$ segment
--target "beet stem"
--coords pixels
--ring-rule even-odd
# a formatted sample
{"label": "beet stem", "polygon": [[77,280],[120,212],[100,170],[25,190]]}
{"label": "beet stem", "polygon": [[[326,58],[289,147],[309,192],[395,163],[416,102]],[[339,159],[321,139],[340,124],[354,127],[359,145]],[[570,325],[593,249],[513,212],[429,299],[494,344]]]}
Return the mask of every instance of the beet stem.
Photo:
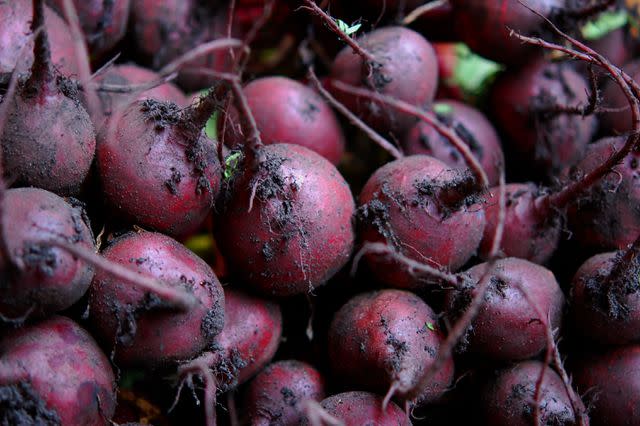
{"label": "beet stem", "polygon": [[431,11],[435,10],[440,7],[448,4],[450,0],[432,0],[416,8],[406,15],[402,22],[403,25],[408,25],[412,23],[424,15],[428,15]]}
{"label": "beet stem", "polygon": [[47,33],[45,29],[45,23],[44,0],[33,0],[32,7],[32,14],[31,31],[34,32],[40,28],[43,28],[35,38],[33,52],[34,58],[31,70],[31,75],[27,83],[28,86],[38,88],[42,86],[46,87],[49,83],[53,81],[53,69],[51,61],[51,52]]}

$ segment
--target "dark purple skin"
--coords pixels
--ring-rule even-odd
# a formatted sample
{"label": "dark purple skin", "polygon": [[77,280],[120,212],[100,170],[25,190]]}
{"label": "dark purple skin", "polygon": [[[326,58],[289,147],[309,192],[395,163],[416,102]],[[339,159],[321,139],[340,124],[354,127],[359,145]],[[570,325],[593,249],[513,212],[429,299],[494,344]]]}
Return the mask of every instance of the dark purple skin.
{"label": "dark purple skin", "polygon": [[[345,392],[328,397],[323,400],[320,405],[328,414],[343,422],[344,426],[360,426],[365,425],[388,426],[407,426],[411,425],[409,417],[402,409],[392,402],[388,404],[386,411],[382,410],[383,397],[367,392]],[[310,424],[307,421],[302,424]]]}
{"label": "dark purple skin", "polygon": [[[99,59],[103,57],[125,36],[130,8],[131,0],[74,0],[73,2],[86,40],[89,46],[90,55],[92,59]],[[61,16],[65,16],[64,11],[64,0],[47,0],[47,4],[57,11]]]}
{"label": "dark purple skin", "polygon": [[[629,102],[622,91],[614,81],[607,81],[603,91],[603,99],[606,99],[606,106],[614,109],[625,108],[619,111],[613,111],[605,113],[603,117],[603,124],[610,133],[617,134],[622,134],[631,131],[633,126],[631,111],[629,107]],[[636,82],[640,81],[640,60],[635,60],[624,65],[622,69]]]}
{"label": "dark purple skin", "polygon": [[[254,80],[244,87],[243,91],[256,122],[263,144],[286,143],[301,145],[318,153],[335,165],[339,163],[344,151],[345,142],[341,127],[329,105],[312,89],[294,80],[283,77],[265,77]],[[219,120],[218,128],[224,129],[222,139],[229,148],[238,148],[245,144],[249,132],[242,129],[236,107],[231,107],[225,120]]]}
{"label": "dark purple skin", "polygon": [[[324,283],[346,264],[350,257],[355,239],[352,221],[355,208],[352,194],[346,181],[329,161],[305,147],[288,144],[272,144],[260,148],[260,155],[264,158],[256,170],[248,166],[238,173],[218,223],[216,239],[232,271],[245,282],[263,294],[281,297],[307,293]],[[250,209],[251,194],[255,187],[255,198]]]}
{"label": "dark purple skin", "polygon": [[589,409],[589,417],[593,426],[626,426],[640,424],[640,345],[630,345],[621,347],[612,347],[606,352],[584,356],[572,369],[573,379],[578,392],[585,395],[584,399]]}
{"label": "dark purple skin", "polygon": [[490,101],[496,125],[503,130],[506,136],[504,140],[505,149],[512,151],[517,160],[535,175],[546,177],[557,174],[561,169],[575,164],[580,161],[594,133],[596,120],[592,115],[584,117],[578,114],[544,114],[536,111],[558,104],[572,106],[584,106],[588,105],[589,87],[585,79],[570,67],[539,60],[517,71],[502,74],[493,87],[490,94]]}
{"label": "dark purple skin", "polygon": [[[464,350],[490,359],[504,361],[517,361],[534,357],[546,348],[547,338],[544,324],[550,317],[550,325],[553,330],[560,326],[564,301],[564,296],[552,272],[543,267],[525,260],[514,258],[506,258],[496,262],[489,276],[491,281],[479,312],[471,324],[465,340]],[[448,318],[451,324],[462,314],[475,294],[475,287],[447,292],[445,304]],[[487,264],[483,263],[473,267],[466,272],[473,283],[477,283],[486,271]],[[524,287],[532,301],[545,318],[541,319],[519,287]]]}
{"label": "dark purple skin", "polygon": [[[328,348],[332,369],[336,378],[357,388],[382,393],[387,392],[394,383],[399,387],[395,395],[401,400],[414,389],[435,360],[440,345],[444,337],[438,326],[438,318],[432,309],[417,296],[407,291],[389,289],[361,294],[353,298],[336,313],[329,330]],[[425,403],[436,401],[447,389],[453,377],[453,361],[449,359],[426,388],[421,391],[420,402]]]}
{"label": "dark purple skin", "polygon": [[[462,140],[469,146],[470,150],[478,160],[486,173],[490,185],[497,185],[499,178],[501,165],[504,165],[504,158],[499,137],[492,125],[484,115],[476,109],[461,102],[453,100],[438,100],[435,104],[450,107],[451,111],[437,114],[439,121],[454,128]],[[421,121],[412,128],[405,137],[402,144],[406,155],[412,155],[421,154],[433,156],[450,166],[465,170],[468,166],[461,154],[453,145],[432,126],[425,122]]]}
{"label": "dark purple skin", "polygon": [[299,426],[305,415],[301,404],[308,400],[314,400],[319,402],[325,398],[325,382],[320,372],[310,365],[301,361],[291,360],[274,362],[268,366],[250,382],[244,407],[249,414],[250,424],[254,426]]}
{"label": "dark purple skin", "polygon": [[[613,168],[613,173],[609,173],[582,195],[569,207],[568,214],[569,229],[572,233],[572,237],[582,249],[593,252],[622,249],[633,242],[640,233],[640,211],[636,208],[640,202],[640,154],[633,150],[621,163]],[[625,138],[605,138],[589,145],[585,157],[574,169],[582,174],[590,172],[624,145]]]}
{"label": "dark purple skin", "polygon": [[246,292],[226,287],[225,292],[225,324],[223,329],[215,339],[214,348],[221,361],[215,369],[219,377],[219,382],[225,391],[236,387],[246,382],[269,363],[275,354],[279,346],[282,333],[282,315],[279,305],[272,301],[251,295]]}
{"label": "dark purple skin", "polygon": [[383,132],[390,131],[401,133],[417,121],[414,117],[397,112],[386,106],[342,92],[331,85],[331,78],[355,86],[364,87],[398,99],[419,107],[430,104],[434,97],[437,88],[438,70],[436,55],[432,45],[419,34],[409,29],[401,27],[385,27],[373,31],[358,38],[357,43],[374,56],[377,62],[370,73],[362,57],[355,53],[350,47],[346,47],[338,54],[333,63],[328,87],[336,98],[370,125]]}
{"label": "dark purple skin", "polygon": [[[577,330],[588,340],[607,345],[620,345],[634,342],[640,339],[640,292],[638,286],[638,275],[640,271],[637,258],[633,258],[629,263],[621,265],[620,262],[629,262],[621,257],[623,252],[610,252],[597,255],[590,258],[581,265],[573,279],[570,304],[572,313],[572,318]],[[621,273],[618,277],[612,270],[622,267]]]}
{"label": "dark purple skin", "polygon": [[180,109],[176,104],[146,99],[131,104],[120,114],[114,114],[101,130],[96,152],[97,168],[107,204],[120,216],[131,222],[177,237],[186,236],[198,228],[209,213],[220,188],[221,170],[215,143],[206,137],[198,122],[206,123],[206,118],[193,116],[198,113],[194,108]]}
{"label": "dark purple skin", "polygon": [[[514,66],[520,66],[530,61],[531,57],[538,53],[536,49],[524,43],[510,35],[510,28],[521,34],[528,35],[538,33],[544,26],[543,20],[517,1],[507,0],[452,0],[453,12],[453,18],[459,38],[473,50],[482,56],[498,62]],[[564,8],[566,0],[532,0],[527,2],[527,6],[547,17],[551,16],[554,8]]]}
{"label": "dark purple skin", "polygon": [[[0,2],[0,74],[12,72],[20,60],[20,70],[24,71],[31,67],[33,60],[33,39],[26,45],[27,37],[31,36],[30,26],[32,19],[32,0],[12,0]],[[68,26],[54,11],[46,6],[45,11],[45,29],[48,34],[51,47],[52,62],[63,76],[73,76],[78,74],[78,68],[73,39]]]}
{"label": "dark purple skin", "polygon": [[[424,155],[413,155],[388,163],[376,171],[365,185],[359,197],[358,217],[361,231],[359,236],[362,242],[383,242],[391,245],[405,255],[419,262],[425,262],[436,267],[442,267],[455,271],[464,265],[475,253],[481,240],[485,221],[484,210],[475,204],[475,181],[470,172],[452,169],[437,159]],[[425,285],[403,265],[376,254],[369,254],[364,257],[378,280],[396,288],[420,288]]]}
{"label": "dark purple skin", "polygon": [[61,239],[68,243],[91,252],[95,250],[93,236],[89,228],[81,205],[68,203],[57,195],[44,190],[33,188],[8,189],[3,200],[3,235],[10,255],[9,260],[0,250],[0,313],[6,317],[14,318],[27,317],[46,317],[69,307],[81,298],[89,287],[93,274],[93,268],[60,248],[55,248],[40,243],[49,239]]}
{"label": "dark purple skin", "polygon": [[[544,375],[539,395],[539,417],[541,425],[568,426],[578,425],[571,401],[560,376],[549,367],[538,361],[525,361],[499,371],[486,385],[482,394],[485,424],[499,426],[529,426],[533,424],[535,389],[540,375],[544,368]],[[585,407],[581,404],[578,409],[585,411]]]}
{"label": "dark purple skin", "polygon": [[115,411],[116,399],[116,383],[110,363],[88,332],[68,318],[55,316],[43,322],[10,331],[3,335],[0,342],[0,425],[60,425],[79,426],[108,425]]}
{"label": "dark purple skin", "polygon": [[142,231],[138,233],[128,233],[111,243],[102,253],[106,259],[158,280],[165,284],[191,293],[197,300],[194,306],[186,310],[168,308],[158,296],[149,293],[136,286],[113,277],[108,272],[97,271],[90,289],[89,308],[91,324],[107,347],[115,347],[115,358],[120,366],[142,366],[151,368],[192,358],[213,344],[215,338],[222,330],[225,320],[224,292],[216,276],[205,262],[178,242],[161,234]]}

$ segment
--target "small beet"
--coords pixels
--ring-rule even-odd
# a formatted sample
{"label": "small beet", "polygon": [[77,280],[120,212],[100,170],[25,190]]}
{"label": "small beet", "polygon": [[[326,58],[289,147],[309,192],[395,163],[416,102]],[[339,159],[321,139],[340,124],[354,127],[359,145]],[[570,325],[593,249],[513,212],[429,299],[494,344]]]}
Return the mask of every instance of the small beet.
{"label": "small beet", "polygon": [[[330,327],[328,347],[332,369],[336,377],[358,388],[381,392],[386,392],[393,388],[398,397],[402,399],[406,393],[412,391],[434,361],[443,338],[437,324],[438,318],[432,309],[417,296],[409,292],[398,290],[384,290],[358,295],[345,304],[336,314]],[[453,362],[450,358],[426,389],[421,391],[421,402],[434,402],[445,392],[453,377]]]}
{"label": "small beet", "polygon": [[[314,151],[326,158],[334,165],[338,164],[344,152],[344,137],[339,124],[331,109],[322,98],[311,89],[296,81],[282,77],[265,77],[250,82],[243,90],[264,144],[285,143],[301,145]],[[226,131],[223,136],[224,143],[231,148],[237,148],[245,143],[247,131],[243,132],[239,122],[239,116],[236,108],[231,108],[225,121],[220,121],[219,127],[224,127]]]}
{"label": "small beet", "polygon": [[0,340],[0,425],[60,425],[71,426],[108,425],[114,413],[116,402],[114,374],[108,360],[91,336],[77,324],[68,318],[56,316],[38,324],[17,329],[4,334]]}
{"label": "small beet", "polygon": [[[500,371],[486,386],[483,393],[483,407],[486,424],[501,426],[528,426],[533,424],[535,408],[533,404],[537,382],[544,368],[543,377],[539,395],[539,420],[541,425],[572,426],[578,424],[570,398],[559,375],[549,367],[538,361],[526,361]],[[585,411],[585,407],[581,405],[578,409]]]}
{"label": "small beet", "polygon": [[[486,173],[490,185],[497,185],[500,173],[500,169],[504,164],[504,158],[499,137],[491,124],[481,112],[460,102],[449,100],[439,100],[434,105],[438,120],[454,129],[460,138],[468,145],[470,150],[479,161]],[[466,169],[468,165],[457,149],[432,126],[425,122],[421,121],[410,130],[403,142],[406,154],[411,155],[421,154],[433,156],[450,166],[460,169]]]}
{"label": "small beet", "polygon": [[351,192],[344,179],[329,161],[305,147],[288,144],[264,145],[259,151],[263,158],[255,171],[252,166],[238,173],[224,210],[219,220],[216,239],[233,272],[245,282],[266,295],[287,296],[307,293],[328,280],[348,261],[353,247],[354,235],[352,220],[355,206]]}
{"label": "small beet", "polygon": [[252,380],[249,386],[245,404],[246,409],[249,413],[251,425],[270,425],[275,424],[285,426],[298,426],[305,415],[302,409],[302,403],[308,400],[314,400],[320,402],[325,397],[325,385],[324,380],[320,373],[310,365],[300,361],[290,360],[274,362],[267,367]]}
{"label": "small beet", "polygon": [[72,244],[90,251],[94,250],[93,236],[87,224],[83,209],[79,203],[71,204],[54,194],[44,190],[33,188],[8,189],[3,198],[3,232],[10,258],[0,255],[0,313],[5,316],[15,318],[25,316],[45,317],[69,307],[81,298],[89,287],[93,274],[93,268],[62,249],[48,246],[43,242],[49,239],[63,239]]}
{"label": "small beet", "polygon": [[[514,258],[506,258],[496,262],[487,278],[490,282],[479,312],[470,326],[462,348],[466,351],[496,360],[512,361],[528,359],[537,355],[546,348],[547,341],[546,326],[548,316],[552,330],[560,326],[564,301],[564,296],[552,272],[543,267],[525,260]],[[475,294],[475,286],[447,292],[446,303],[449,321],[453,323],[465,310]],[[487,271],[487,264],[483,263],[473,267],[466,272],[476,284]],[[546,317],[541,318],[531,303]],[[521,288],[526,289],[527,297]]]}
{"label": "small beet", "polygon": [[[383,398],[375,394],[367,392],[346,392],[331,396],[323,400],[320,405],[328,414],[343,422],[344,426],[360,426],[365,425],[388,426],[409,426],[411,423],[407,414],[393,402],[389,403],[385,410],[382,409]],[[303,424],[310,424],[306,422]]]}
{"label": "small beet", "polygon": [[112,243],[104,250],[103,255],[108,260],[132,269],[141,274],[159,279],[166,285],[187,290],[197,299],[196,305],[186,311],[172,309],[156,296],[113,277],[107,271],[98,271],[95,275],[90,292],[90,321],[105,344],[114,348],[116,360],[124,365],[134,365],[153,367],[191,358],[212,345],[215,338],[223,328],[225,318],[224,295],[219,281],[209,266],[201,259],[175,240],[158,233],[141,232],[125,234]]}

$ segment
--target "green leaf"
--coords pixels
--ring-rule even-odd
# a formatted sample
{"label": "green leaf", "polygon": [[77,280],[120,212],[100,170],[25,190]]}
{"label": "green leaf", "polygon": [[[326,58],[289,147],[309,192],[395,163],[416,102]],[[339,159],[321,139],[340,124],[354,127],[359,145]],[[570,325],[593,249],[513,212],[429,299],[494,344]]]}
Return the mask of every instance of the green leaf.
{"label": "green leaf", "polygon": [[350,26],[345,22],[339,19],[335,18],[333,18],[340,30],[348,36],[350,36],[355,33],[361,28],[362,24],[358,23],[354,24]]}
{"label": "green leaf", "polygon": [[426,323],[425,324],[425,325],[429,330],[434,331],[435,331],[435,327],[433,323],[429,322],[428,322]]}
{"label": "green leaf", "polygon": [[435,113],[441,115],[445,115],[445,116],[449,115],[453,112],[453,108],[451,105],[442,103],[436,103],[433,105],[433,109]]}
{"label": "green leaf", "polygon": [[621,10],[619,11],[604,12],[596,19],[588,22],[582,27],[581,32],[583,38],[587,40],[597,40],[618,29],[626,25],[629,17],[626,11]]}
{"label": "green leaf", "polygon": [[242,152],[233,152],[225,158],[224,176],[224,180],[229,180],[234,174],[236,170],[242,156]]}
{"label": "green leaf", "polygon": [[456,52],[457,60],[453,76],[445,81],[446,85],[459,87],[462,91],[467,101],[474,102],[485,94],[488,88],[495,78],[504,68],[504,66],[473,53],[466,44],[461,43],[457,43],[455,48]]}
{"label": "green leaf", "polygon": [[219,116],[219,112],[215,111],[212,115],[207,122],[205,126],[205,133],[209,138],[213,140],[217,140],[217,123]]}
{"label": "green leaf", "polygon": [[213,239],[211,235],[207,234],[201,234],[190,237],[184,244],[188,249],[197,254],[201,257],[204,257],[207,253],[211,251],[214,245]]}

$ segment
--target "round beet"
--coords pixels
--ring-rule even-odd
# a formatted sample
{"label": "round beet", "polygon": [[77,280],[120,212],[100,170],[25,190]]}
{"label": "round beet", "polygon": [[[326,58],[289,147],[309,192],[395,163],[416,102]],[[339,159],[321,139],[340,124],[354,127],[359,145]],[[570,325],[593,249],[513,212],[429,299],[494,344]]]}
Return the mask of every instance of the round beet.
{"label": "round beet", "polygon": [[[543,267],[522,259],[506,258],[496,262],[488,276],[490,283],[480,310],[470,326],[464,344],[465,350],[491,359],[509,361],[522,360],[534,357],[546,348],[546,325],[548,317],[552,331],[560,326],[564,301],[564,296],[552,272]],[[475,286],[447,292],[446,300],[447,314],[451,324],[464,312],[475,294]],[[475,284],[487,271],[487,263],[474,266],[466,272]],[[541,312],[544,318],[539,318],[537,311]],[[520,289],[525,288],[528,298]]]}
{"label": "round beet", "polygon": [[386,411],[382,409],[383,398],[375,394],[367,392],[345,392],[324,399],[321,403],[321,407],[330,415],[343,422],[344,426],[358,426],[365,425],[388,426],[407,426],[411,424],[408,415],[399,407],[395,403],[391,402],[387,406]]}
{"label": "round beet", "polygon": [[271,301],[253,296],[241,291],[235,290],[228,287],[224,290],[225,298],[225,324],[223,329],[216,338],[214,346],[221,361],[214,369],[228,390],[244,383],[261,370],[271,361],[279,345],[282,332],[282,315],[278,304]]}
{"label": "round beet", "polygon": [[199,104],[182,109],[175,104],[148,99],[137,101],[128,106],[122,114],[114,114],[101,130],[97,150],[97,167],[106,201],[122,217],[134,223],[175,236],[185,236],[197,229],[210,211],[220,187],[221,171],[214,142],[207,138],[202,130],[215,106],[211,95],[202,99]]}
{"label": "round beet", "polygon": [[[0,74],[12,72],[19,62],[22,70],[26,69],[33,64],[33,39],[26,45],[27,37],[31,36],[30,25],[32,21],[32,0],[13,0],[0,2]],[[69,28],[62,18],[49,8],[45,7],[45,31],[49,36],[51,48],[51,61],[64,77],[77,75],[78,69],[73,39]]]}
{"label": "round beet", "polygon": [[[296,81],[283,77],[265,77],[250,82],[243,90],[264,144],[287,143],[305,146],[326,158],[333,164],[338,164],[344,152],[344,138],[339,124],[331,109],[322,98],[311,89]],[[220,120],[219,127],[225,129],[222,139],[230,148],[238,148],[244,144],[248,131],[243,131],[239,122],[239,115],[236,109],[232,107],[226,120]]]}
{"label": "round beet", "polygon": [[[469,146],[470,150],[479,161],[486,173],[490,185],[497,185],[501,168],[505,164],[499,137],[491,124],[481,112],[460,102],[449,100],[441,100],[433,105],[439,121],[445,125],[452,127],[463,141]],[[432,126],[425,122],[421,121],[410,130],[403,141],[403,146],[407,155],[423,154],[429,155],[436,158],[450,166],[460,169],[466,169],[468,165],[457,149]]]}
{"label": "round beet", "polygon": [[38,324],[17,329],[7,333],[0,340],[0,425],[62,425],[69,426],[108,425],[114,413],[116,402],[114,374],[108,360],[91,336],[73,321],[64,317],[56,316]]}
{"label": "round beet", "polygon": [[[539,394],[539,420],[541,425],[571,426],[577,424],[576,417],[570,398],[560,377],[555,371],[538,361],[526,361],[500,371],[485,387],[483,394],[483,408],[486,424],[498,426],[531,426],[533,422],[535,393],[537,382],[544,368],[544,374]],[[585,407],[581,405],[578,409],[585,411]]]}
{"label": "round beet", "polygon": [[[354,52],[350,47],[345,47],[334,60],[331,71],[331,78],[355,86],[364,86],[370,89],[420,107],[430,103],[433,99],[437,88],[438,72],[436,56],[431,44],[419,34],[409,29],[401,27],[388,27],[375,30],[357,39],[360,46],[374,56],[373,64],[365,64],[362,57]],[[369,124],[382,131],[403,131],[416,121],[414,117],[401,114],[383,105],[345,94],[332,86],[329,80],[329,88],[340,102],[359,115]]]}
{"label": "round beet", "polygon": [[[359,198],[358,216],[361,227],[360,238],[365,242],[381,241],[392,245],[404,255],[420,262],[426,262],[434,266],[456,270],[464,265],[475,253],[481,240],[485,221],[484,210],[476,205],[475,181],[470,172],[451,169],[435,158],[424,155],[413,155],[388,163],[376,171],[363,188]],[[421,287],[420,281],[410,273],[404,265],[376,254],[367,254],[366,259],[378,279],[387,284],[399,288]]]}
{"label": "round beet", "polygon": [[348,261],[353,247],[354,235],[352,220],[354,209],[354,201],[347,183],[331,163],[316,153],[299,145],[283,144],[265,145],[260,151],[262,159],[256,170],[250,167],[236,177],[230,197],[220,218],[216,240],[235,274],[262,293],[277,296],[287,296],[307,293],[328,280]]}
{"label": "round beet", "polygon": [[285,426],[298,426],[305,416],[301,404],[308,400],[321,401],[325,395],[325,385],[324,380],[320,373],[310,365],[303,362],[293,360],[277,361],[268,366],[252,380],[249,386],[244,408],[248,411],[251,424],[256,426],[261,425],[265,426],[275,424]]}
{"label": "round beet", "polygon": [[[328,348],[332,369],[335,375],[343,381],[362,389],[383,392],[393,389],[395,394],[402,398],[415,387],[434,361],[443,338],[437,324],[438,318],[432,309],[417,296],[410,292],[398,290],[384,290],[358,295],[345,304],[336,314],[330,326]],[[433,402],[442,395],[450,384],[453,376],[453,362],[450,358],[426,389],[421,390],[420,402]]]}
{"label": "round beet", "polygon": [[[125,35],[129,14],[130,4],[130,0],[74,0],[73,2],[86,40],[88,44],[92,59],[99,59],[105,56]],[[60,13],[61,16],[65,16],[64,11],[64,4],[65,0],[47,0],[47,3]]]}
{"label": "round beet", "polygon": [[114,347],[116,360],[123,365],[136,365],[153,367],[191,358],[213,344],[215,338],[223,328],[225,316],[224,295],[219,281],[209,266],[201,259],[178,242],[161,234],[148,232],[127,233],[110,244],[103,252],[103,256],[108,260],[127,267],[141,274],[156,278],[166,285],[183,289],[191,293],[197,301],[195,306],[186,311],[173,309],[167,306],[155,295],[115,278],[103,271],[96,272],[90,291],[90,321],[105,344]]}
{"label": "round beet", "polygon": [[89,287],[93,274],[93,268],[60,248],[49,247],[45,242],[49,239],[61,239],[92,252],[95,248],[92,234],[88,226],[82,206],[76,202],[71,204],[54,194],[44,190],[33,188],[8,189],[3,198],[3,233],[7,246],[9,257],[0,252],[0,313],[5,316],[14,318],[28,316],[45,317],[68,308],[82,297]]}
{"label": "round beet", "polygon": [[621,426],[640,424],[640,345],[631,345],[610,349],[604,353],[587,355],[579,361],[573,370],[573,378],[579,392],[588,394],[584,398],[590,408],[589,417],[593,426]]}
{"label": "round beet", "polygon": [[537,61],[517,71],[505,73],[496,81],[491,92],[491,107],[497,124],[506,134],[505,145],[523,165],[530,165],[531,172],[548,176],[556,174],[563,168],[577,163],[582,157],[595,131],[595,117],[576,114],[557,113],[553,110],[557,105],[574,107],[588,105],[589,88],[584,78],[574,70],[561,64]]}

